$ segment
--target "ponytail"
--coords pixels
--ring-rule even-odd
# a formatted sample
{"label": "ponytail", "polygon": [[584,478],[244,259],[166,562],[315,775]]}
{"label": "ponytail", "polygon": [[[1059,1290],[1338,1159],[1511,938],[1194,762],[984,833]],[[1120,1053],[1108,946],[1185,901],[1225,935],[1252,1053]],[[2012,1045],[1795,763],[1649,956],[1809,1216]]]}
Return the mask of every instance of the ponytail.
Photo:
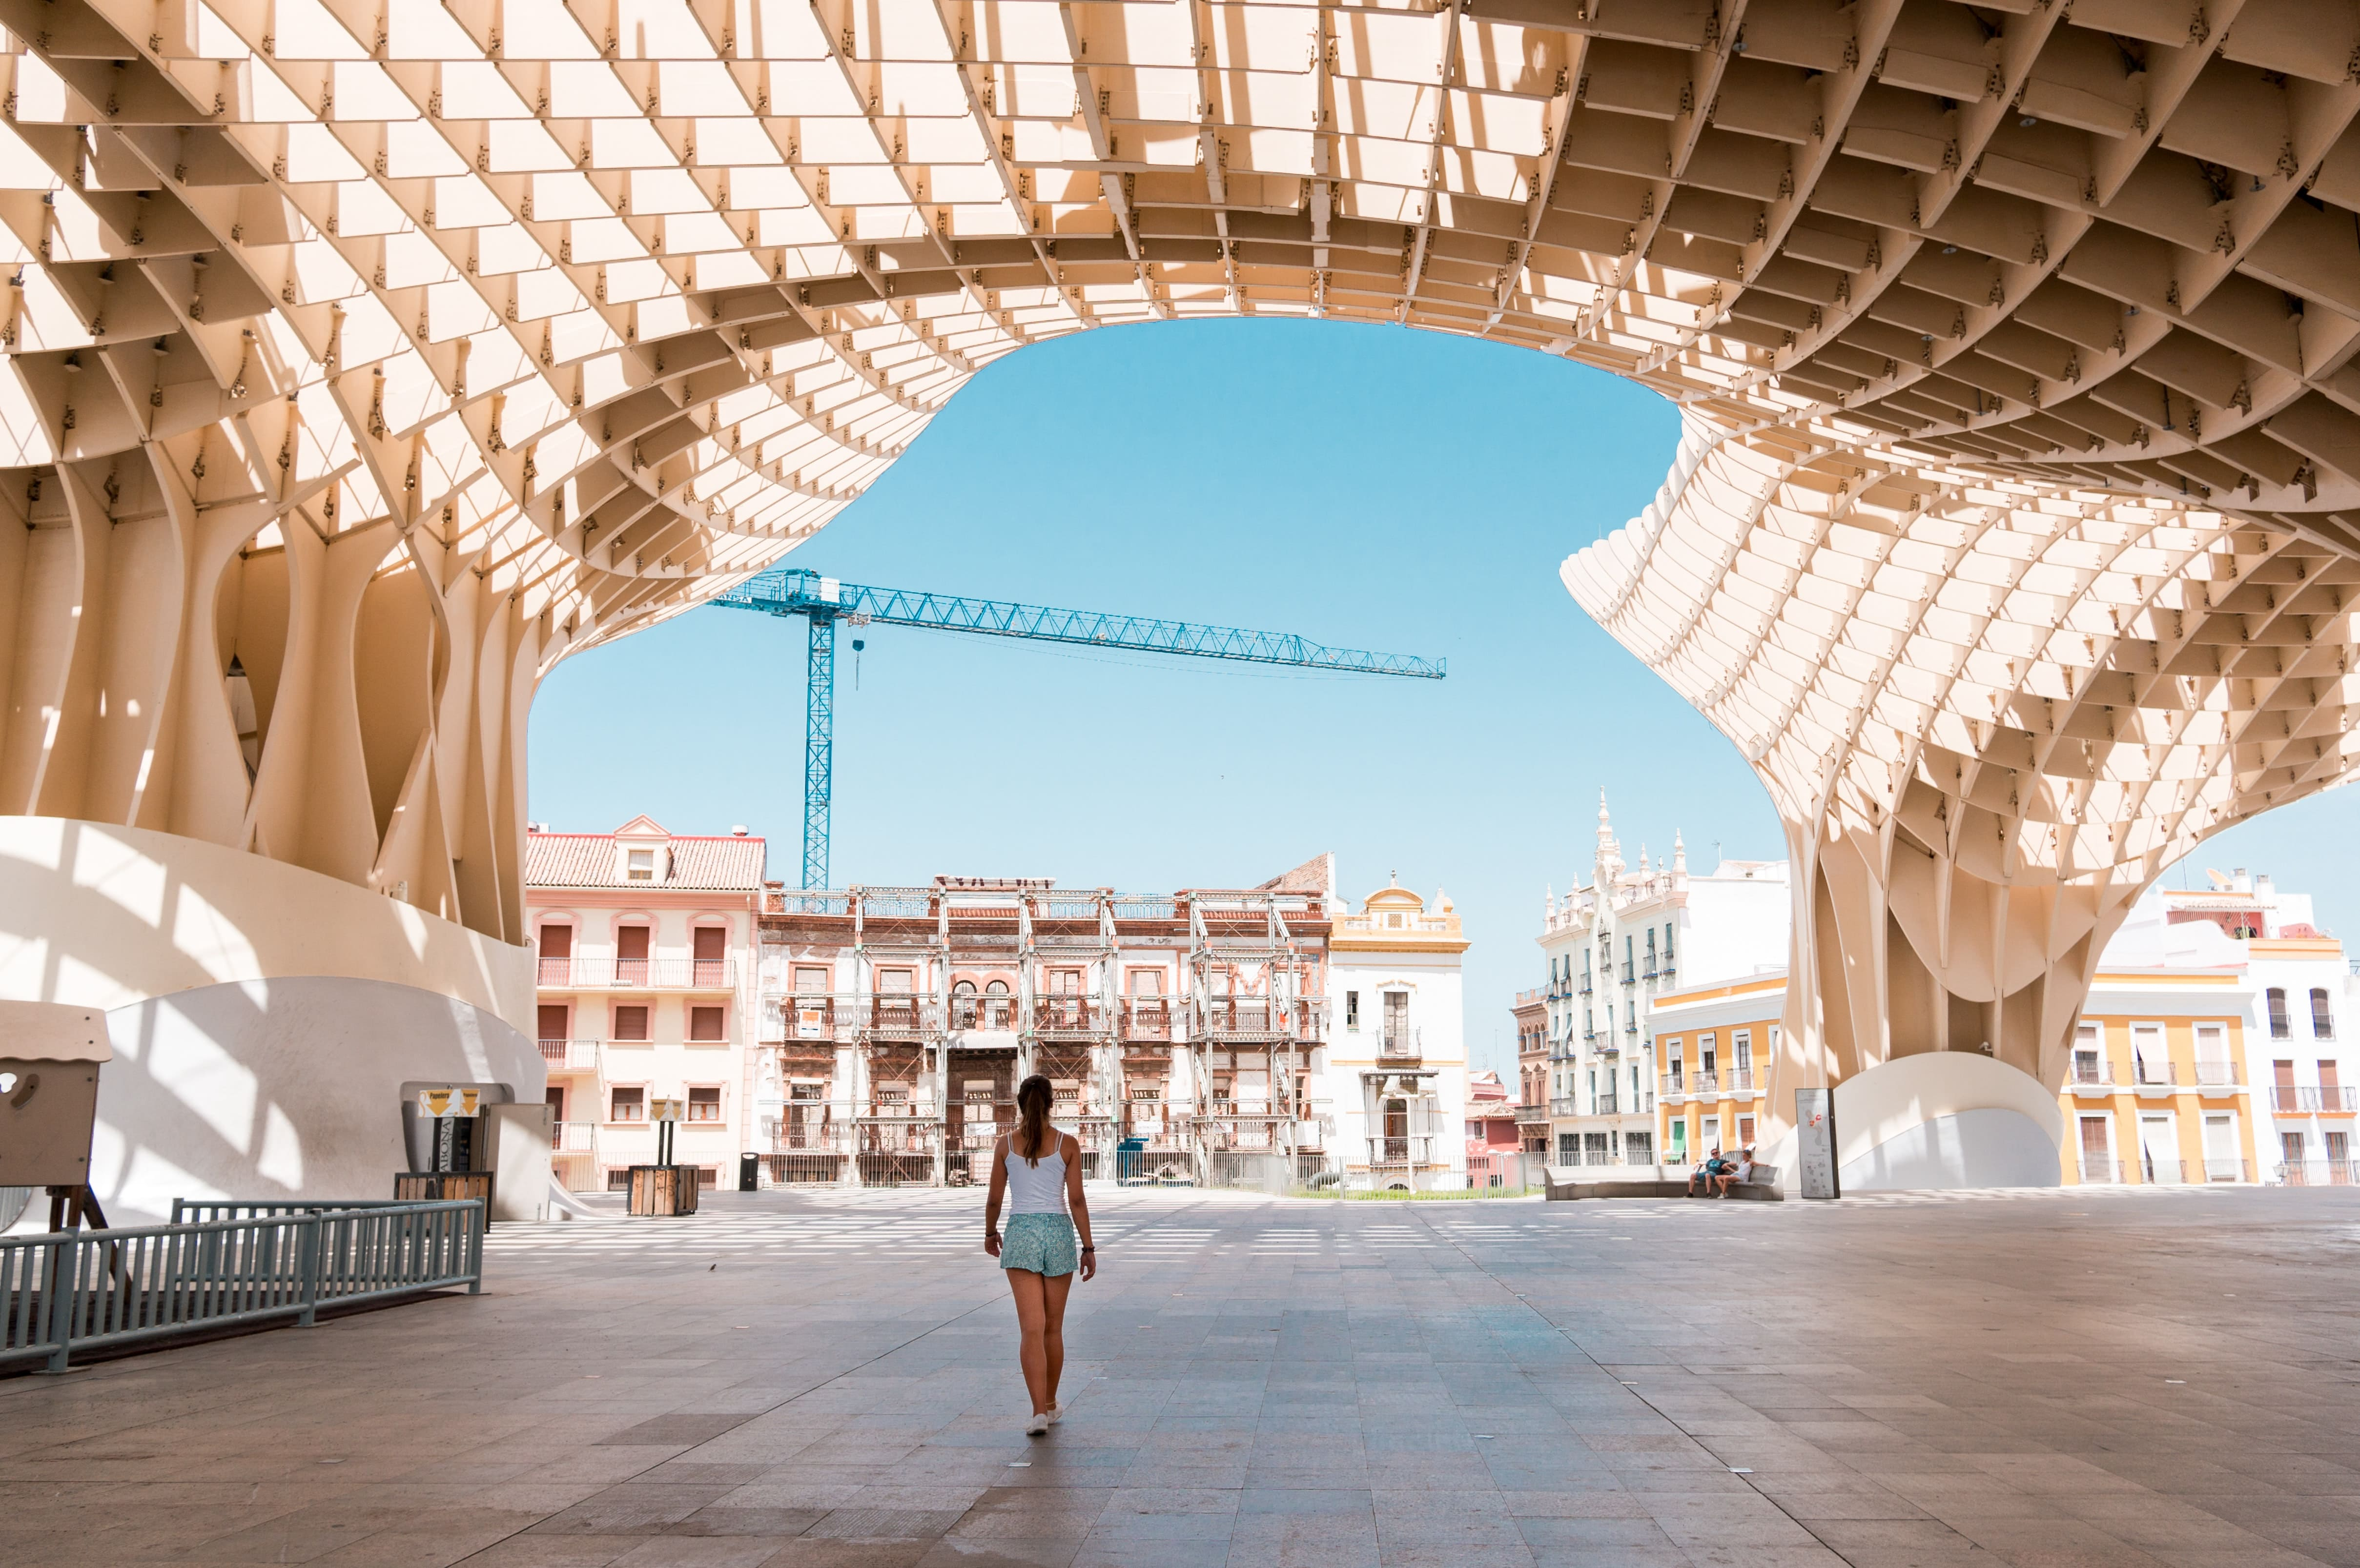
{"label": "ponytail", "polygon": [[1027,1159],[1028,1164],[1037,1166],[1049,1133],[1048,1116],[1053,1095],[1051,1083],[1044,1076],[1034,1074],[1025,1079],[1017,1089],[1016,1102],[1020,1116],[1020,1123],[1012,1147]]}

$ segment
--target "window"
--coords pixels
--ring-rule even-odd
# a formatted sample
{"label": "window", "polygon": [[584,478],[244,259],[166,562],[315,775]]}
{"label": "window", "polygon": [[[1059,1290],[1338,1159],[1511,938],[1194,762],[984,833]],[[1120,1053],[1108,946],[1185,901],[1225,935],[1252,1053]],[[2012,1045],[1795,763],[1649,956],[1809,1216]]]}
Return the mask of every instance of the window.
{"label": "window", "polygon": [[2291,1038],[2291,1033],[2286,991],[2280,987],[2269,987],[2266,993],[2271,1038],[2282,1040]]}
{"label": "window", "polygon": [[1062,970],[1054,973],[1052,990],[1054,995],[1072,996],[1080,995],[1082,991],[1082,973],[1078,970]]}
{"label": "window", "polygon": [[2101,1116],[2079,1117],[2080,1181],[2084,1183],[2114,1181],[2115,1177],[2111,1153],[2111,1134],[2110,1118]]}
{"label": "window", "polygon": [[1703,1117],[1701,1138],[1699,1147],[1709,1150],[1720,1147],[1721,1118],[1717,1116]]}
{"label": "window", "polygon": [[1630,1164],[1653,1164],[1653,1145],[1652,1133],[1645,1131],[1628,1131],[1623,1134],[1622,1151],[1624,1161]]}
{"label": "window", "polygon": [[1408,994],[1404,991],[1389,991],[1383,992],[1383,1043],[1386,1051],[1398,1051],[1409,1049],[1409,1027],[1407,1019]]}
{"label": "window", "polygon": [[538,1038],[544,1042],[562,1042],[568,1039],[570,1010],[566,1004],[540,1004],[537,1008]]}
{"label": "window", "polygon": [[2182,1180],[2175,1119],[2169,1112],[2142,1112],[2139,1120],[2139,1156],[2141,1180],[2150,1184],[2176,1184]]}
{"label": "window", "polygon": [[1155,969],[1133,969],[1128,972],[1127,981],[1129,992],[1132,996],[1157,997],[1163,995],[1163,972]]}
{"label": "window", "polygon": [[649,1040],[649,1007],[644,1005],[617,1005],[614,1010],[614,1032],[612,1038],[617,1041],[645,1041]]}
{"label": "window", "polygon": [[717,1042],[726,1040],[726,1008],[719,1007],[694,1007],[690,1009],[690,1023],[689,1040]]}
{"label": "window", "polygon": [[2077,1027],[2071,1067],[2071,1082],[2081,1084],[2103,1084],[2106,1081],[2103,1060],[2102,1026],[2095,1022],[2081,1022]]}
{"label": "window", "polygon": [[1345,1028],[1356,1030],[1359,1027],[1359,992],[1355,990],[1348,990],[1345,994]]}
{"label": "window", "polygon": [[646,1118],[646,1096],[644,1088],[616,1086],[611,1091],[609,1120],[617,1122],[643,1122]]}
{"label": "window", "polygon": [[1755,1139],[1755,1117],[1751,1115],[1742,1115],[1737,1117],[1737,1142],[1741,1149],[1753,1147]]}
{"label": "window", "polygon": [[1667,968],[1675,962],[1674,946],[1675,924],[1667,920],[1664,932],[1663,962]]}
{"label": "window", "polygon": [[913,988],[913,972],[906,968],[884,968],[878,971],[878,987],[880,993],[904,995],[912,994]]}
{"label": "window", "polygon": [[617,927],[617,956],[615,980],[618,985],[644,985],[648,983],[650,928],[643,924],[628,924]]}
{"label": "window", "polygon": [[693,984],[701,987],[717,986],[726,983],[726,955],[727,929],[715,924],[692,928]]}
{"label": "window", "polygon": [[570,983],[573,926],[563,923],[544,923],[539,930],[538,980],[543,985],[564,985]]}
{"label": "window", "polygon": [[2163,1026],[2156,1023],[2135,1023],[2130,1027],[2135,1085],[2159,1085],[2170,1083],[2171,1077]]}
{"label": "window", "polygon": [[797,966],[794,971],[794,991],[799,996],[825,996],[830,990],[830,972],[826,967],[814,966]]}
{"label": "window", "polygon": [[1709,1033],[1698,1037],[1699,1086],[1712,1087],[1717,1066],[1717,1048],[1715,1035]]}
{"label": "window", "polygon": [[717,1122],[721,1120],[721,1091],[718,1086],[707,1087],[691,1087],[687,1091],[684,1120],[691,1122]]}
{"label": "window", "polygon": [[2206,1113],[2203,1118],[2202,1137],[2206,1180],[2234,1181],[2247,1180],[2245,1165],[2239,1151],[2236,1120],[2234,1113]]}
{"label": "window", "polygon": [[627,878],[635,881],[651,881],[654,877],[654,851],[650,849],[631,849],[627,852]]}
{"label": "window", "polygon": [[1578,1162],[1579,1155],[1580,1135],[1577,1133],[1564,1132],[1557,1135],[1557,1153],[1559,1164],[1570,1165]]}
{"label": "window", "polygon": [[2326,989],[2314,987],[2310,991],[2312,1036],[2320,1040],[2332,1040],[2335,1037],[2329,993]]}

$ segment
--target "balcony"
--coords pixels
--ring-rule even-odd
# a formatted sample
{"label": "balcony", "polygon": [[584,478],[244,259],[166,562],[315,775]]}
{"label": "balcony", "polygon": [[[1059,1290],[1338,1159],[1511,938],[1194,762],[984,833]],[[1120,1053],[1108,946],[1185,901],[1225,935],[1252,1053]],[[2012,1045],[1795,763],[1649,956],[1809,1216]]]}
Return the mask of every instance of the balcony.
{"label": "balcony", "polygon": [[1547,1102],[1520,1103],[1515,1109],[1515,1119],[1519,1126],[1546,1124],[1549,1118],[1550,1111]]}
{"label": "balcony", "polygon": [[777,998],[781,1015],[780,1038],[764,1043],[828,1042],[853,1038],[855,1020],[859,1017],[858,997],[853,995],[803,994]]}
{"label": "balcony", "polygon": [[2129,1086],[2141,1093],[2151,1094],[2180,1088],[2220,1090],[2243,1086],[2242,1067],[2234,1062],[2202,1062],[2189,1063],[2135,1061]]}
{"label": "balcony", "polygon": [[1307,998],[1290,1005],[1257,998],[1217,996],[1197,1007],[1194,1032],[1197,1038],[1210,1040],[1316,1040],[1322,1037],[1326,1002]]}
{"label": "balcony", "polygon": [[1416,1061],[1422,1058],[1422,1028],[1390,1025],[1383,1033],[1380,1046],[1380,1059],[1389,1061]]}
{"label": "balcony", "polygon": [[1622,964],[1621,977],[1622,984],[1627,986],[1636,985],[1635,964],[1627,960]]}
{"label": "balcony", "polygon": [[2311,1160],[2284,1163],[2277,1168],[2278,1180],[2286,1185],[2314,1186],[2339,1186],[2360,1185],[2360,1160]]}
{"label": "balcony", "polygon": [[1659,1092],[1663,1099],[1668,1102],[1677,1102],[1685,1098],[1688,1092],[1682,1075],[1665,1072],[1659,1075]]}
{"label": "balcony", "polygon": [[1612,1093],[1601,1093],[1595,1096],[1592,1114],[1601,1116],[1618,1115],[1618,1096]]}
{"label": "balcony", "polygon": [[864,1019],[864,1031],[872,1039],[922,1040],[934,1030],[937,1014],[934,995],[902,992],[880,994],[870,998],[859,1016]]}
{"label": "balcony", "polygon": [[2329,1086],[2312,1087],[2278,1085],[2270,1090],[2273,1112],[2281,1115],[2350,1115],[2360,1111],[2360,1086]]}
{"label": "balcony", "polygon": [[1571,1116],[1580,1115],[1578,1097],[1553,1097],[1548,1103],[1550,1114],[1555,1116]]}
{"label": "balcony", "polygon": [[1120,1004],[1120,1029],[1123,1039],[1154,1041],[1168,1041],[1173,1039],[1173,1011],[1171,1003],[1161,997],[1126,997]]}
{"label": "balcony", "polygon": [[545,956],[537,960],[537,987],[545,990],[642,990],[729,991],[736,989],[738,968],[735,960],[711,961],[683,959],[571,958]]}
{"label": "balcony", "polygon": [[1593,987],[1591,976],[1586,972],[1581,978],[1579,989],[1579,996],[1588,996],[1593,995]]}
{"label": "balcony", "polygon": [[552,1071],[595,1071],[598,1064],[600,1041],[595,1040],[543,1039],[538,1042],[544,1062]]}
{"label": "balcony", "polygon": [[1090,1038],[1110,1035],[1114,1021],[1105,1002],[1076,995],[1059,995],[1035,998],[1032,1007],[1032,1033],[1044,1038]]}

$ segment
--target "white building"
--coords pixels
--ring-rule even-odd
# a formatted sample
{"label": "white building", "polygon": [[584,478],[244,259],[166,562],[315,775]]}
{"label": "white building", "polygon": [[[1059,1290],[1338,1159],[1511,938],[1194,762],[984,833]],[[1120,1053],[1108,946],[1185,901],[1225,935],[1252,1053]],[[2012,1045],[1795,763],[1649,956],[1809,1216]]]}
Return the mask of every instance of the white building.
{"label": "white building", "polygon": [[1462,962],[1468,944],[1451,901],[1437,892],[1435,908],[1396,881],[1365,899],[1360,914],[1338,913],[1330,935],[1329,996],[1337,1000],[1337,1018],[1314,1074],[1333,1105],[1348,1180],[1356,1184],[1363,1169],[1374,1186],[1451,1190],[1464,1185],[1466,1078]]}
{"label": "white building", "polygon": [[1672,862],[1625,866],[1602,793],[1590,886],[1549,900],[1539,942],[1548,964],[1549,1049],[1548,1082],[1552,1157],[1560,1164],[1654,1163],[1661,1158],[1655,1103],[1659,1075],[1651,1001],[1659,994],[1775,971],[1786,964],[1790,899],[1785,862],[1723,861],[1706,877],[1688,873],[1684,845],[1676,835]]}

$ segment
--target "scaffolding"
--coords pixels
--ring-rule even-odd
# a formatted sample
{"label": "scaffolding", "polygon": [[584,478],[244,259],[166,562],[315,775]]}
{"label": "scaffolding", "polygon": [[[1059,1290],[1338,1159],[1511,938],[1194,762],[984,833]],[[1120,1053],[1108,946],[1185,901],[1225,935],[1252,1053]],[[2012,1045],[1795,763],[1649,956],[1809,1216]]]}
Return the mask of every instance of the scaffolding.
{"label": "scaffolding", "polygon": [[928,886],[772,893],[761,924],[765,1071],[772,1089],[765,1166],[775,1181],[941,1185],[985,1180],[981,1154],[1015,1124],[1015,1086],[1035,1073],[1051,1080],[1054,1124],[1077,1137],[1086,1179],[1169,1185],[1283,1185],[1321,1145],[1324,1121],[1305,1102],[1305,1080],[1327,1024],[1323,983],[1329,910],[1325,891],[1207,890],[1153,898],[1056,887],[1047,880],[944,877]]}

